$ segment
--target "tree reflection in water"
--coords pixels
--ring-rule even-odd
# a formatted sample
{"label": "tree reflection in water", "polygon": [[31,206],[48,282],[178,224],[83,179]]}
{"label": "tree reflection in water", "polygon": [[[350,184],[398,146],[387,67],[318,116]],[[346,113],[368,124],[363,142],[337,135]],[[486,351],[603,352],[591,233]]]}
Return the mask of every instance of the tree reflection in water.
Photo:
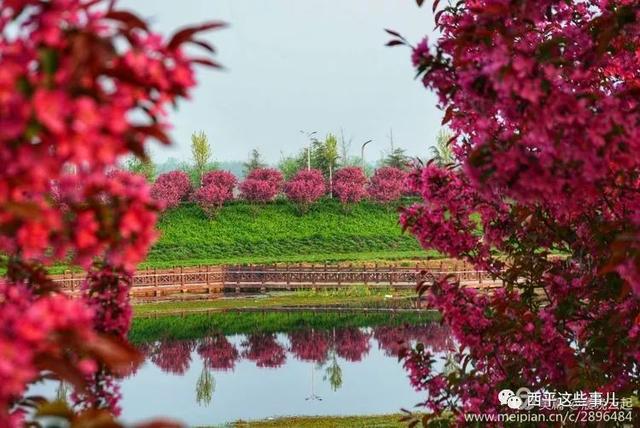
{"label": "tree reflection in water", "polygon": [[435,323],[425,325],[411,326],[380,326],[372,328],[359,328],[355,327],[337,328],[330,331],[315,329],[298,329],[283,335],[272,333],[252,333],[233,341],[239,343],[240,351],[228,338],[221,334],[215,334],[198,340],[182,341],[161,340],[156,342],[141,344],[139,348],[149,361],[166,373],[181,375],[188,370],[192,360],[192,354],[195,350],[203,362],[203,368],[196,384],[196,400],[199,405],[210,406],[215,388],[215,379],[211,371],[232,371],[241,359],[253,362],[259,368],[279,368],[284,366],[289,356],[314,365],[313,371],[324,368],[324,380],[328,382],[333,391],[337,391],[343,384],[342,371],[339,361],[360,362],[369,354],[373,341],[388,356],[397,357],[402,348],[420,342],[433,352],[446,353],[453,349],[454,343],[446,326]]}
{"label": "tree reflection in water", "polygon": [[215,334],[198,340],[178,341],[164,340],[139,345],[139,349],[145,354],[146,358],[157,366],[164,372],[174,374],[184,374],[188,369],[192,360],[192,353],[195,349],[208,368],[214,370],[232,370],[241,358],[251,361],[261,368],[278,368],[285,364],[288,352],[298,360],[322,364],[334,359],[334,355],[350,362],[362,361],[369,354],[372,339],[377,343],[378,349],[382,349],[386,355],[397,357],[400,350],[408,344],[420,342],[434,352],[445,352],[451,349],[454,343],[446,326],[435,323],[416,326],[380,326],[369,329],[353,327],[337,328],[332,331],[313,329],[299,329],[285,334],[289,342],[288,348],[275,333],[255,333],[244,336],[240,342],[241,352],[223,334]]}
{"label": "tree reflection in water", "polygon": [[168,373],[182,375],[188,370],[191,362],[191,354],[195,347],[195,341],[187,340],[176,341],[172,340],[161,340],[148,346],[146,353],[147,358],[162,370],[163,372]]}
{"label": "tree reflection in water", "polygon": [[225,371],[234,369],[236,362],[239,357],[239,353],[236,347],[222,334],[216,334],[200,340],[197,349],[198,354],[200,355],[204,362],[206,367],[216,370],[221,370]]}
{"label": "tree reflection in water", "polygon": [[199,405],[203,406],[207,406],[211,403],[214,390],[215,390],[215,380],[209,369],[204,365],[203,366],[202,370],[197,382],[196,387],[196,401]]}
{"label": "tree reflection in water", "polygon": [[330,345],[330,338],[328,332],[323,330],[309,329],[301,329],[288,333],[290,345],[290,351],[298,360],[319,363],[326,361]]}
{"label": "tree reflection in water", "polygon": [[275,368],[281,367],[286,361],[286,351],[283,345],[279,343],[275,334],[271,333],[255,333],[249,335],[241,344],[243,348],[242,357],[254,362],[258,367]]}

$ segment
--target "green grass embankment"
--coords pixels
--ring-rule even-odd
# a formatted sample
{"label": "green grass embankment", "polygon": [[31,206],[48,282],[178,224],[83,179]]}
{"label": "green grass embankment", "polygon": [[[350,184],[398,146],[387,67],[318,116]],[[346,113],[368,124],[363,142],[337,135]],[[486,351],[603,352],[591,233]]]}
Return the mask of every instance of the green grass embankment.
{"label": "green grass embankment", "polygon": [[336,327],[363,327],[381,325],[396,325],[425,323],[439,320],[439,314],[428,311],[421,312],[383,313],[352,313],[282,312],[246,313],[230,312],[210,314],[193,314],[186,316],[165,316],[157,318],[135,318],[128,336],[133,343],[138,343],[164,339],[173,340],[183,340],[204,337],[212,333],[235,334],[266,333],[285,332],[303,328],[330,329]]}
{"label": "green grass embankment", "polygon": [[424,258],[435,253],[428,253],[421,249],[414,237],[407,233],[403,233],[398,222],[398,214],[394,209],[369,202],[358,203],[347,214],[336,200],[323,200],[313,206],[307,214],[300,216],[293,205],[286,201],[279,201],[256,207],[243,202],[234,202],[223,207],[214,219],[207,218],[195,204],[185,204],[163,214],[158,226],[161,233],[160,239],[152,249],[143,267],[166,267],[180,265],[287,262],[317,262],[394,260]]}

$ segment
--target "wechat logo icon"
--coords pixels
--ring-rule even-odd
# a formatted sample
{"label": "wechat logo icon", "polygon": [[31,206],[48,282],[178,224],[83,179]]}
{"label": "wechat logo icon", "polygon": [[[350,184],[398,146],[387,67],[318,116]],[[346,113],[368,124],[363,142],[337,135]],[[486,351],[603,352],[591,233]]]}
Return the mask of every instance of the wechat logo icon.
{"label": "wechat logo icon", "polygon": [[511,409],[516,410],[523,410],[521,409],[529,410],[531,406],[528,406],[528,397],[530,390],[525,387],[521,387],[515,392],[509,389],[505,389],[501,390],[498,394],[498,398],[501,405],[505,405]]}

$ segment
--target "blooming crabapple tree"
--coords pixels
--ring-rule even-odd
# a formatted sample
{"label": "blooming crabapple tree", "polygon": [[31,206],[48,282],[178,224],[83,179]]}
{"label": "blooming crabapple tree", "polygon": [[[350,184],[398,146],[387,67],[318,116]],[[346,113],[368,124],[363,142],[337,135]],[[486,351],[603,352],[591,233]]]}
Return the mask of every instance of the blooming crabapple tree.
{"label": "blooming crabapple tree", "polygon": [[[429,163],[411,173],[410,185],[424,200],[404,210],[400,220],[424,245],[452,257],[463,258],[504,281],[504,286],[492,294],[465,288],[449,276],[419,287],[432,307],[438,309],[456,337],[458,371],[445,376],[432,370],[434,358],[423,346],[406,353],[404,360],[414,386],[429,393],[424,404],[436,414],[450,409],[463,425],[462,414],[500,412],[497,391],[525,386],[533,390],[614,392],[623,397],[638,393],[640,349],[640,156],[640,5],[638,1],[607,0],[572,2],[552,0],[526,1],[484,0],[459,2],[441,8],[434,2],[439,39],[431,46],[426,39],[413,48],[412,61],[427,88],[436,91],[447,124],[455,134],[452,145],[457,165],[448,168]],[[391,45],[408,43],[393,31]]]}
{"label": "blooming crabapple tree", "polygon": [[314,203],[326,193],[326,189],[324,177],[320,170],[313,169],[309,170],[301,170],[290,180],[285,184],[284,191],[288,199],[296,204],[300,213],[304,214],[309,210],[310,206]]}
{"label": "blooming crabapple tree", "polygon": [[210,171],[204,174],[202,180],[202,188],[211,185],[215,185],[221,187],[225,190],[231,195],[233,195],[233,191],[237,183],[237,179],[231,172],[222,170],[213,170],[215,171]]}
{"label": "blooming crabapple tree", "polygon": [[[101,399],[95,395],[115,393],[108,377],[124,374],[141,361],[140,356],[125,340],[130,318],[127,290],[131,274],[157,235],[154,229],[158,208],[143,177],[123,172],[110,173],[120,157],[132,154],[144,157],[144,143],[151,138],[167,143],[165,109],[188,94],[188,90],[195,85],[193,63],[216,65],[208,59],[186,56],[182,46],[193,42],[211,51],[208,43],[193,39],[199,32],[221,26],[218,22],[180,30],[168,39],[150,31],[145,22],[130,12],[115,9],[114,2],[77,0],[4,0],[0,17],[0,159],[5,167],[0,172],[0,252],[6,273],[0,282],[0,348],[3,352],[0,367],[0,426],[22,426],[26,412],[38,402],[23,396],[28,385],[41,379],[42,372],[73,384],[78,396],[86,398],[78,409],[93,407],[90,412],[68,413],[74,424],[83,425],[91,418],[111,419],[106,409],[111,398]],[[46,267],[56,262],[71,263],[88,271],[81,298],[75,300],[63,295],[48,275]]]}
{"label": "blooming crabapple tree", "polygon": [[191,191],[191,183],[188,175],[182,171],[172,171],[166,173],[160,174],[151,188],[151,196],[160,204],[163,209],[168,209],[176,207],[188,196]]}
{"label": "blooming crabapple tree", "polygon": [[237,183],[236,177],[228,171],[216,170],[205,173],[202,179],[202,187],[197,190],[194,195],[194,199],[199,205],[208,217],[213,218],[221,207],[229,200],[233,199],[233,191]]}
{"label": "blooming crabapple tree", "polygon": [[383,167],[376,170],[371,178],[368,188],[368,195],[375,201],[384,204],[388,204],[400,199],[406,188],[405,182],[407,177],[407,174],[399,168],[391,167]]}
{"label": "blooming crabapple tree", "polygon": [[282,189],[283,183],[283,177],[281,172],[275,169],[269,168],[257,168],[250,172],[245,179],[241,182],[239,187],[242,197],[248,201],[254,203],[264,204],[274,199],[279,194]]}
{"label": "blooming crabapple tree", "polygon": [[345,167],[338,170],[335,174],[333,188],[334,192],[344,207],[354,203],[360,202],[367,194],[366,187],[367,179],[361,167]]}
{"label": "blooming crabapple tree", "polygon": [[214,183],[205,185],[197,190],[194,195],[194,199],[209,218],[213,218],[219,210],[225,203],[233,198],[233,194],[226,187]]}

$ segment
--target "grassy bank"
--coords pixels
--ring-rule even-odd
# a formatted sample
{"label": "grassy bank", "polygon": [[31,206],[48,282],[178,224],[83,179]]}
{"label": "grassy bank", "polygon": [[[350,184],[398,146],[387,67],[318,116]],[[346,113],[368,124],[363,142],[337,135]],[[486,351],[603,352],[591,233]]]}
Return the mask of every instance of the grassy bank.
{"label": "grassy bank", "polygon": [[187,204],[165,213],[159,223],[161,238],[152,249],[144,266],[161,267],[172,265],[240,263],[268,263],[278,261],[302,262],[408,259],[428,256],[411,235],[401,233],[396,210],[376,204],[365,202],[355,205],[350,213],[345,213],[339,203],[333,200],[325,200],[315,205],[305,216],[298,215],[293,205],[286,201],[280,201],[257,207],[241,202],[234,202],[224,207],[214,219],[208,219],[196,205]]}
{"label": "grassy bank", "polygon": [[302,328],[330,329],[336,327],[361,327],[381,325],[396,325],[425,323],[436,320],[440,317],[431,311],[406,313],[325,313],[305,312],[287,313],[275,312],[253,313],[233,313],[193,314],[186,316],[166,316],[158,318],[135,318],[129,334],[130,341],[136,343],[165,339],[193,339],[205,336],[215,332],[226,334],[246,334],[260,332],[284,332]]}
{"label": "grassy bank", "polygon": [[[245,297],[223,298],[213,300],[171,301],[137,304],[133,306],[134,316],[147,316],[152,314],[157,315],[179,311],[193,311],[215,309],[225,310],[253,308],[294,307],[303,306],[331,306],[335,305],[359,307],[408,307],[410,302],[407,298],[416,296],[415,292],[409,290],[397,292],[385,289],[379,289],[373,290],[363,286],[355,287],[337,290],[315,292],[309,291],[287,292],[281,292]],[[386,298],[390,295],[394,296],[392,299]]]}
{"label": "grassy bank", "polygon": [[399,421],[403,415],[399,414],[391,415],[367,416],[318,417],[292,417],[278,418],[270,420],[250,421],[238,421],[229,426],[236,428],[259,428],[280,427],[303,428],[361,428],[365,427],[370,428],[395,428],[406,427],[408,423]]}

